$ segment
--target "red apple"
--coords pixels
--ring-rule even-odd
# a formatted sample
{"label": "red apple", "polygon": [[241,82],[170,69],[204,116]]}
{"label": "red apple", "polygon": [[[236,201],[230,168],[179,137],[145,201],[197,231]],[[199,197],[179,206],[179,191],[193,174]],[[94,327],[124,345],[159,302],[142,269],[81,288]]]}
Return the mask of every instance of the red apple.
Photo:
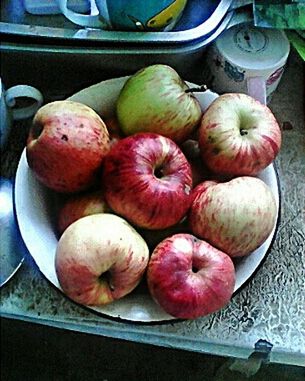
{"label": "red apple", "polygon": [[76,102],[68,101],[56,101],[47,104],[39,109],[34,118],[27,142],[26,152],[28,163],[30,167],[38,178],[44,185],[53,190],[66,193],[82,191],[89,188],[95,181],[103,160],[110,148],[108,131],[103,121],[94,110],[85,105]]}
{"label": "red apple", "polygon": [[104,198],[102,191],[95,191],[93,192],[87,192],[71,196],[67,198],[59,210],[57,221],[57,229],[60,235],[64,232],[68,226],[79,219],[88,215],[111,212]]}
{"label": "red apple", "polygon": [[115,145],[105,159],[103,170],[103,184],[106,200],[112,210],[137,226],[150,229],[163,229],[178,223],[186,214],[190,205],[190,195],[192,187],[192,177],[190,165],[179,147],[170,139],[160,135],[151,133],[139,133],[121,140]]}
{"label": "red apple", "polygon": [[65,231],[58,242],[55,259],[55,267],[60,285],[65,294],[78,303],[88,305],[100,306],[121,298],[133,291],[142,278],[149,259],[149,250],[143,238],[121,217],[111,214],[104,213],[84,217],[71,224]]}
{"label": "red apple", "polygon": [[255,175],[268,166],[274,159],[278,153],[281,145],[281,130],[273,114],[270,109],[246,94],[232,93],[222,95],[214,100],[203,116],[199,130],[199,144],[202,157],[206,164],[213,172],[225,175],[241,176],[244,175]]}
{"label": "red apple", "polygon": [[178,318],[192,319],[212,313],[222,308],[229,303],[234,290],[235,280],[235,271],[233,263],[230,257],[226,254],[215,248],[206,242],[201,240],[190,234],[176,234],[162,241],[154,250],[149,261],[147,272],[147,279],[149,290],[154,300],[169,314]]}
{"label": "red apple", "polygon": [[196,187],[192,192],[193,198],[188,217],[191,230],[196,236],[206,240],[212,245],[225,252],[232,257],[243,256],[248,255],[262,244],[270,234],[274,227],[277,215],[277,208],[274,196],[271,190],[262,180],[253,177],[243,176],[224,183],[218,183],[215,181],[206,181]]}
{"label": "red apple", "polygon": [[172,67],[160,64],[152,65],[140,70],[129,78],[120,93],[117,102],[117,115],[121,128],[125,135],[130,135],[141,132],[154,132],[168,137],[177,142],[185,140],[192,132],[199,123],[202,113],[200,103],[190,91],[188,85],[181,79],[179,75]]}

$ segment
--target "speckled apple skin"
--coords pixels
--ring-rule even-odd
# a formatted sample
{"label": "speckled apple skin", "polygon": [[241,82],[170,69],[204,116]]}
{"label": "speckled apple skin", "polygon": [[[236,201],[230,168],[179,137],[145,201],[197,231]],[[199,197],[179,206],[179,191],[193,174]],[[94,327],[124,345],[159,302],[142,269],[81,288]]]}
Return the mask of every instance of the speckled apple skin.
{"label": "speckled apple skin", "polygon": [[235,272],[234,265],[230,257],[212,246],[206,242],[197,238],[191,234],[182,234],[176,234],[163,240],[154,250],[150,259],[147,270],[147,281],[150,293],[156,302],[169,314],[177,318],[192,319],[212,313],[222,308],[228,304],[233,294],[235,282]]}
{"label": "speckled apple skin", "polygon": [[255,177],[243,176],[224,183],[219,183],[212,181],[206,181],[194,188],[193,193],[193,200],[189,212],[188,218],[191,231],[197,236],[207,241],[232,257],[237,257],[248,255],[261,245],[267,238],[270,234],[275,224],[277,213],[276,203],[273,194],[268,186],[261,180]]}
{"label": "speckled apple skin", "polygon": [[170,139],[158,134],[148,133],[139,133],[121,140],[115,145],[105,159],[103,167],[103,174],[102,187],[105,192],[105,198],[111,209],[132,223],[140,227],[150,229],[163,229],[178,223],[186,214],[191,203],[192,174],[190,165],[179,147]]}
{"label": "speckled apple skin", "polygon": [[34,118],[27,142],[26,153],[27,159],[29,166],[34,172],[38,179],[46,186],[51,189],[59,192],[68,193],[81,191],[87,189],[96,181],[96,177],[105,156],[108,152],[110,148],[109,135],[106,126],[97,113],[87,106],[76,102],[68,101],[56,101],[47,104],[39,109]]}
{"label": "speckled apple skin", "polygon": [[65,294],[75,301],[84,305],[101,306],[123,297],[132,291],[139,283],[147,266],[149,255],[149,250],[143,238],[123,219],[116,215],[104,213],[92,215],[81,218],[69,226],[62,235],[58,243],[55,259],[55,268],[60,285]]}
{"label": "speckled apple skin", "polygon": [[116,109],[118,118],[121,128],[125,135],[130,135],[141,132],[153,132],[166,136],[179,143],[185,140],[193,131],[200,121],[202,113],[200,104],[191,92],[187,93],[184,91],[189,89],[188,85],[183,81],[175,70],[167,65],[155,64],[140,70],[128,79],[119,95]]}
{"label": "speckled apple skin", "polygon": [[267,167],[275,158],[280,150],[281,142],[281,131],[276,119],[270,109],[246,94],[228,93],[216,98],[203,115],[199,129],[199,146],[202,157],[209,169],[218,174],[225,175],[239,176],[248,175],[255,175]]}

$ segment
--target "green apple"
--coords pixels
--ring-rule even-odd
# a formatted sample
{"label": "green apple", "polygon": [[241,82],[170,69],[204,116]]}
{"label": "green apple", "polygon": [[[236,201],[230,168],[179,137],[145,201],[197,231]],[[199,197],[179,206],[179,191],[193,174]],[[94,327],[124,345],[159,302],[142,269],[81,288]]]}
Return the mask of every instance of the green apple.
{"label": "green apple", "polygon": [[179,143],[185,140],[193,131],[199,123],[202,113],[200,103],[190,90],[189,86],[182,80],[177,72],[171,66],[160,64],[152,65],[140,70],[128,79],[121,91],[118,98],[116,108],[118,120],[121,128],[125,135],[131,135],[140,132],[154,132],[170,138]]}

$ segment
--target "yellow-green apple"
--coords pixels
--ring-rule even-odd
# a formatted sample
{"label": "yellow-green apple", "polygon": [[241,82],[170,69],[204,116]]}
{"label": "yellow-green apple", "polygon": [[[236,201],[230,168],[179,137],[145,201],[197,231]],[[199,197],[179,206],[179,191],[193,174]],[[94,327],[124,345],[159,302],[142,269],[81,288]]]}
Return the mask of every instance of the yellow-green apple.
{"label": "yellow-green apple", "polygon": [[111,212],[105,200],[104,196],[102,191],[91,191],[74,195],[70,195],[64,202],[62,206],[60,207],[57,218],[57,230],[60,235],[65,231],[68,226],[79,219],[88,215]]}
{"label": "yellow-green apple", "polygon": [[225,252],[232,257],[243,256],[248,255],[261,245],[267,238],[274,227],[277,215],[277,207],[275,199],[270,187],[258,178],[247,176],[242,176],[223,183],[218,183],[215,181],[206,181],[194,188],[192,193],[193,198],[188,217],[191,230],[198,237],[206,240],[212,245]]}
{"label": "yellow-green apple", "polygon": [[199,144],[202,157],[206,164],[213,172],[225,175],[241,176],[244,175],[255,175],[265,168],[274,160],[280,149],[281,143],[281,131],[276,119],[271,110],[267,107],[246,94],[232,93],[228,93],[220,96],[214,100],[202,117],[201,124],[199,128]]}
{"label": "yellow-green apple", "polygon": [[177,72],[171,66],[160,64],[156,64],[147,67],[138,71],[128,79],[120,93],[117,101],[116,110],[120,126],[125,135],[130,135],[140,132],[154,132],[168,137],[177,142],[181,142],[189,136],[200,121],[202,113],[200,104],[190,90],[189,86],[182,80]]}
{"label": "yellow-green apple", "polygon": [[186,214],[191,203],[192,177],[190,165],[177,144],[170,139],[161,135],[152,133],[138,133],[120,140],[111,150],[104,160],[102,185],[107,203],[113,211],[139,227],[150,229],[163,229],[178,223]]}
{"label": "yellow-green apple", "polygon": [[84,217],[71,224],[65,231],[58,242],[55,258],[55,267],[59,283],[65,294],[78,303],[85,305],[100,306],[121,298],[133,291],[142,278],[147,266],[149,255],[149,250],[144,240],[127,221],[113,214],[103,213]]}
{"label": "yellow-green apple", "polygon": [[147,282],[150,293],[155,301],[169,314],[177,318],[192,319],[212,313],[222,308],[228,304],[233,294],[235,283],[235,272],[234,265],[231,258],[226,254],[200,239],[191,234],[176,234],[165,239],[156,247],[151,256],[147,269]]}
{"label": "yellow-green apple", "polygon": [[82,191],[89,188],[95,181],[103,160],[110,148],[109,135],[105,124],[96,112],[87,106],[74,101],[56,101],[47,104],[40,108],[34,117],[27,142],[26,153],[28,164],[40,181],[49,188],[56,191],[66,193]]}

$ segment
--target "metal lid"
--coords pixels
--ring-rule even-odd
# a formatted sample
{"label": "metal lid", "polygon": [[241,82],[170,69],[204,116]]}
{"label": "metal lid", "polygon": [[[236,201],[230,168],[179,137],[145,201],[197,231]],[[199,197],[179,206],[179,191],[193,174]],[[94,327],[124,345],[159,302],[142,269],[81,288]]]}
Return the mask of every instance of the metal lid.
{"label": "metal lid", "polygon": [[18,227],[16,222],[13,204],[13,186],[11,180],[0,177],[0,237],[1,235],[0,244],[0,287],[4,285],[15,273],[19,268],[23,261],[25,253],[25,247],[21,238]]}

